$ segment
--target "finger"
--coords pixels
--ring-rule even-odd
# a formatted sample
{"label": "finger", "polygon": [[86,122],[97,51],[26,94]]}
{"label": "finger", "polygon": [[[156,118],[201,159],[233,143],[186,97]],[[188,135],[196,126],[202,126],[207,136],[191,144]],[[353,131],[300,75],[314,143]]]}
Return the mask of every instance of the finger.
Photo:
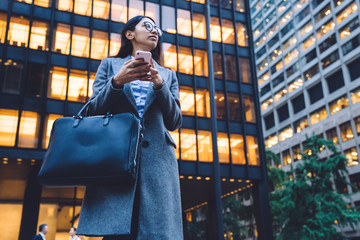
{"label": "finger", "polygon": [[130,59],[123,64],[126,65],[132,62],[133,60],[134,59]]}
{"label": "finger", "polygon": [[150,65],[153,67],[155,67],[153,61],[151,57],[150,59]]}
{"label": "finger", "polygon": [[136,67],[132,69],[136,72],[145,72],[143,71],[149,72],[151,67],[149,66],[151,65],[138,65],[140,66],[136,66]]}
{"label": "finger", "polygon": [[158,74],[159,72],[156,68],[150,67],[151,74]]}
{"label": "finger", "polygon": [[134,59],[130,65],[131,68],[132,66],[132,68],[136,67],[140,65],[146,65],[147,63],[142,59],[135,59],[135,61]]}

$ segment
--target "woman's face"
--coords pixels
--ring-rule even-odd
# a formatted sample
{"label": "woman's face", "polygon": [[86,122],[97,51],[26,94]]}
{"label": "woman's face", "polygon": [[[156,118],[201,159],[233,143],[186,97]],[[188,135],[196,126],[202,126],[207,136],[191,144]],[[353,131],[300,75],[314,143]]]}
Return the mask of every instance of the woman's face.
{"label": "woman's face", "polygon": [[131,31],[131,32],[133,39],[129,39],[134,41],[136,41],[132,43],[138,45],[142,46],[143,50],[147,50],[150,51],[154,49],[157,45],[159,38],[158,33],[155,28],[156,26],[154,22],[151,19],[147,18],[143,18],[136,26],[134,31]]}

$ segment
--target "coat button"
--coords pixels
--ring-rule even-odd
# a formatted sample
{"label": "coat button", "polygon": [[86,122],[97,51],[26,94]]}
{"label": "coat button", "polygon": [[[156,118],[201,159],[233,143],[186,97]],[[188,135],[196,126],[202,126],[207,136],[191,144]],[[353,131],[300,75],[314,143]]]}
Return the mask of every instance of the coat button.
{"label": "coat button", "polygon": [[147,141],[143,141],[142,144],[143,147],[146,148],[149,146],[149,142]]}

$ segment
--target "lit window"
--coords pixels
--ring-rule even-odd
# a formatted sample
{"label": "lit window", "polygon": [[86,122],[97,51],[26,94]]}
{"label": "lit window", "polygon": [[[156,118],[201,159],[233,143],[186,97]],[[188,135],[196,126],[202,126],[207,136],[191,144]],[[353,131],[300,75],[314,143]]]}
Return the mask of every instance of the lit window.
{"label": "lit window", "polygon": [[130,1],[129,2],[129,19],[133,18],[134,17],[139,15],[143,15],[144,14],[143,7],[143,1],[137,0],[132,0]]}
{"label": "lit window", "polygon": [[162,29],[167,32],[169,33],[176,34],[175,19],[175,9],[172,7],[167,6],[163,5],[162,8]]}
{"label": "lit window", "polygon": [[[235,36],[233,23],[231,20],[223,19],[222,20],[222,39],[224,43],[231,44],[235,44]],[[242,31],[239,31],[240,36],[238,36],[242,42],[239,41],[239,46],[241,42],[241,44],[245,44],[244,39],[241,39],[247,36],[244,36]],[[241,28],[239,29],[243,29],[245,28]]]}
{"label": "lit window", "polygon": [[34,0],[34,5],[40,6],[48,8],[49,7],[51,7],[52,0]]}
{"label": "lit window", "polygon": [[348,107],[349,103],[349,101],[346,95],[345,95],[329,103],[330,113],[330,114],[334,114],[338,112],[347,107]]}
{"label": "lit window", "polygon": [[267,37],[262,34],[258,39],[258,40],[255,41],[256,48],[257,47],[258,47],[263,43],[266,41]]}
{"label": "lit window", "polygon": [[197,141],[198,139],[198,149],[199,161],[202,162],[211,162],[213,161],[212,142],[212,135],[210,131],[198,130]]}
{"label": "lit window", "polygon": [[93,93],[93,92],[92,88],[95,80],[96,73],[94,72],[90,72],[89,84],[88,91],[88,95],[86,96],[91,97]]}
{"label": "lit window", "polygon": [[243,136],[239,134],[231,134],[230,137],[231,156],[232,160],[232,164],[242,164],[242,165],[246,164],[245,157],[244,145]]}
{"label": "lit window", "polygon": [[91,16],[92,6],[92,0],[73,0],[75,1],[74,8],[74,12],[77,14],[89,16]]}
{"label": "lit window", "polygon": [[251,165],[259,166],[260,164],[259,151],[258,143],[258,139],[256,137],[252,136],[246,136],[247,152],[247,154],[248,164]]}
{"label": "lit window", "polygon": [[357,88],[355,89],[350,92],[351,100],[353,104],[360,102],[360,88]]}
{"label": "lit window", "polygon": [[105,57],[107,56],[108,50],[108,33],[106,32],[94,30],[93,31],[91,43],[91,58],[100,60]]}
{"label": "lit window", "polygon": [[[240,121],[242,116],[240,100],[239,95],[240,94],[228,92],[228,96],[229,114],[230,120],[233,121]],[[222,106],[225,107],[225,105]]]}
{"label": "lit window", "polygon": [[302,85],[303,87],[303,81],[301,77],[299,77],[299,78],[291,82],[288,86],[288,91],[289,93],[301,87]]}
{"label": "lit window", "polygon": [[293,131],[291,127],[292,126],[288,126],[279,131],[279,141],[285,141],[287,139],[292,137],[293,135]]}
{"label": "lit window", "polygon": [[48,51],[49,50],[48,47],[49,41],[48,43],[49,37],[49,24],[44,22],[36,21],[34,19],[33,24],[31,29],[30,42],[30,48],[35,49],[44,50]]}
{"label": "lit window", "polygon": [[127,21],[127,0],[112,0],[111,7],[111,20],[113,21],[126,23]]}
{"label": "lit window", "polygon": [[302,158],[301,152],[300,145],[295,145],[297,146],[292,147],[292,151],[293,159],[294,162],[301,160]]}
{"label": "lit window", "polygon": [[330,4],[327,4],[324,8],[317,13],[314,18],[315,18],[315,24],[319,23],[320,21],[331,13],[331,9]]}
{"label": "lit window", "polygon": [[359,164],[358,154],[355,147],[353,147],[347,150],[344,150],[344,154],[345,156],[348,160],[347,166],[355,166]]}
{"label": "lit window", "polygon": [[72,10],[73,4],[73,0],[57,0],[57,8],[58,10],[67,11],[71,12]]}
{"label": "lit window", "polygon": [[270,62],[274,61],[275,60],[280,56],[281,56],[282,52],[280,48],[280,46],[277,48],[275,48],[269,57],[270,58]]}
{"label": "lit window", "polygon": [[324,24],[318,29],[316,34],[318,39],[319,39],[327,33],[331,31],[335,26],[335,22],[334,24],[333,20],[332,20],[328,21],[328,22]]}
{"label": "lit window", "polygon": [[21,116],[20,122],[19,133],[18,147],[31,148],[37,148],[38,140],[38,134],[40,126],[40,115],[35,112],[26,111],[22,111]]}
{"label": "lit window", "polygon": [[0,145],[2,146],[6,146],[13,147],[15,144],[16,134],[18,119],[18,110],[0,109]]}
{"label": "lit window", "polygon": [[260,76],[258,80],[258,84],[261,85],[266,81],[270,79],[270,74],[271,73],[267,72],[265,73],[261,76]]}
{"label": "lit window", "polygon": [[[201,117],[205,117],[210,118],[211,115],[210,110],[210,98],[209,93],[207,89],[202,89],[198,88],[196,91],[196,102],[197,116]],[[182,104],[181,107],[183,107]]]}
{"label": "lit window", "polygon": [[205,16],[202,14],[197,13],[193,13],[193,22],[192,20],[193,36],[196,38],[205,39],[206,37],[206,23]]}
{"label": "lit window", "polygon": [[205,4],[205,0],[187,0],[185,1],[190,1],[196,3]]}
{"label": "lit window", "polygon": [[236,22],[237,33],[237,37],[238,45],[243,47],[247,47],[248,45],[248,37],[246,27],[245,25],[239,22]]}
{"label": "lit window", "polygon": [[268,66],[268,62],[267,58],[263,58],[265,59],[263,60],[262,61],[257,67],[257,71],[259,71],[259,72],[266,68]]}
{"label": "lit window", "polygon": [[282,152],[283,161],[283,165],[286,166],[290,164],[291,164],[292,160],[290,155],[290,151],[288,150]]}
{"label": "lit window", "polygon": [[315,44],[315,37],[312,35],[310,36],[306,39],[304,41],[302,44],[302,46],[303,50],[304,50]]}
{"label": "lit window", "polygon": [[[199,76],[208,76],[208,64],[207,51],[203,50],[195,49],[194,52],[194,56],[195,74]],[[180,57],[179,59],[180,65],[182,64],[180,61]]]}
{"label": "lit window", "polygon": [[75,101],[84,102],[86,101],[87,85],[87,79],[88,79],[87,75],[87,71],[70,69],[70,73],[69,78],[68,100],[71,101]]}
{"label": "lit window", "polygon": [[338,140],[339,141],[336,128],[332,128],[334,129],[327,130],[326,133],[326,137],[328,140],[332,140],[334,144],[338,144]]}
{"label": "lit window", "polygon": [[[241,58],[240,56],[239,61],[240,67],[240,71],[241,79],[243,83],[252,83],[252,79],[251,70],[250,60],[246,58]],[[267,74],[269,74],[268,72]],[[265,79],[264,80],[265,82]]]}
{"label": "lit window", "polygon": [[244,0],[236,0],[235,4],[236,8],[236,11],[243,12],[245,12],[245,4]]}
{"label": "lit window", "polygon": [[146,4],[145,9],[146,9],[145,16],[147,16],[153,19],[154,19],[155,23],[158,24],[160,23],[160,12],[159,5],[155,3],[148,2],[144,3]]}
{"label": "lit window", "polygon": [[109,0],[93,0],[93,17],[96,18],[109,19],[109,16],[110,4]]}
{"label": "lit window", "polygon": [[293,14],[293,13],[292,11],[288,11],[288,12],[284,14],[280,20],[280,26],[284,24],[290,20]]}
{"label": "lit window", "polygon": [[32,0],[16,0],[14,1],[23,2],[29,4],[33,3],[32,2]]}
{"label": "lit window", "polygon": [[357,6],[355,2],[352,2],[354,3],[348,5],[345,9],[338,14],[336,16],[337,24],[339,24],[345,19],[351,15],[352,13],[357,12],[358,7]]}
{"label": "lit window", "polygon": [[[182,73],[189,74],[193,74],[193,57],[191,49],[187,47],[179,46],[178,59],[179,63],[179,71]],[[198,62],[200,60],[201,62],[201,59],[197,58]],[[198,68],[202,66],[201,65],[199,66],[198,64]]]}
{"label": "lit window", "polygon": [[278,101],[287,94],[287,92],[286,88],[283,89],[277,92],[274,96],[274,101],[276,102]]}
{"label": "lit window", "polygon": [[313,26],[311,21],[310,21],[304,25],[299,31],[298,34],[300,40],[304,35],[305,35],[311,31],[313,30]]}
{"label": "lit window", "polygon": [[180,86],[179,97],[181,105],[181,111],[183,115],[189,115],[194,116],[195,112],[194,93],[193,88],[186,86]]}
{"label": "lit window", "polygon": [[49,143],[51,131],[53,124],[55,120],[61,117],[64,117],[61,115],[54,114],[50,114],[46,116],[44,130],[43,138],[42,142],[42,146],[45,150],[47,148]]}
{"label": "lit window", "polygon": [[217,134],[217,142],[219,158],[219,162],[222,163],[229,163],[229,142],[228,135],[227,133],[219,132]]}
{"label": "lit window", "polygon": [[89,35],[90,35],[89,29],[81,27],[77,27],[75,25],[73,29],[72,40],[71,55],[81,57],[89,57],[89,51],[90,39]]}
{"label": "lit window", "polygon": [[210,35],[211,41],[220,42],[221,42],[221,30],[219,20],[219,18],[213,17],[211,17],[210,28]]}
{"label": "lit window", "polygon": [[283,45],[283,51],[287,51],[285,50],[287,49],[291,46],[294,46],[297,42],[296,36],[293,36],[287,40]]}
{"label": "lit window", "polygon": [[70,26],[68,25],[58,23],[55,30],[55,44],[53,44],[53,51],[58,52],[56,53],[69,54],[70,52]]}
{"label": "lit window", "polygon": [[345,142],[351,139],[353,139],[354,136],[352,131],[350,122],[347,122],[340,125],[340,131],[342,139],[342,142]]}
{"label": "lit window", "polygon": [[284,57],[284,61],[285,65],[286,65],[292,62],[299,54],[299,53],[297,49],[294,49],[294,50],[286,54],[285,59]]}
{"label": "lit window", "polygon": [[358,117],[357,117],[354,119],[356,131],[358,136],[360,136],[360,116]]}
{"label": "lit window", "polygon": [[270,106],[273,104],[273,100],[274,99],[270,98],[266,100],[261,104],[261,110],[264,111]]}
{"label": "lit window", "polygon": [[[176,46],[168,43],[163,43],[162,47],[164,54],[164,67],[169,68],[172,70],[177,71],[177,55]],[[192,61],[191,64],[192,66]]]}
{"label": "lit window", "polygon": [[53,67],[53,68],[50,72],[50,76],[48,93],[48,97],[58,99],[65,100],[66,96],[67,80],[67,69],[65,68],[57,67]]}
{"label": "lit window", "polygon": [[177,159],[179,159],[179,134],[178,130],[174,130],[176,131],[169,131],[170,135],[174,141],[177,147],[175,150],[175,154]]}
{"label": "lit window", "polygon": [[351,33],[357,29],[358,29],[359,25],[359,20],[358,18],[354,18],[340,29],[339,30],[340,39],[342,40],[343,39],[350,35],[351,35]]}
{"label": "lit window", "polygon": [[311,112],[310,119],[310,123],[313,125],[326,118],[327,118],[327,113],[325,107],[324,107],[320,109],[312,113]]}
{"label": "lit window", "polygon": [[220,91],[216,91],[215,94],[215,99],[216,111],[217,119],[221,119],[223,120],[227,119],[226,110],[226,104],[225,97],[224,93]]}
{"label": "lit window", "polygon": [[181,143],[181,159],[184,160],[196,161],[197,160],[196,139],[195,130],[191,129],[181,129],[181,135],[180,133]]}
{"label": "lit window", "polygon": [[246,121],[249,122],[256,123],[256,118],[255,105],[253,97],[249,95],[243,95],[244,106],[245,116]]}
{"label": "lit window", "polygon": [[309,126],[307,117],[306,116],[294,122],[294,125],[295,133],[299,133],[303,130]]}
{"label": "lit window", "polygon": [[8,34],[8,40],[9,44],[21,47],[27,47],[28,38],[29,32],[29,20],[25,19],[22,17],[16,17],[12,16],[10,20],[10,24]]}
{"label": "lit window", "polygon": [[121,35],[116,33],[110,33],[110,56],[114,56],[119,52],[121,45]]}
{"label": "lit window", "polygon": [[5,41],[6,30],[7,18],[6,14],[2,13],[0,13],[0,43],[4,43]]}
{"label": "lit window", "polygon": [[278,138],[276,134],[272,134],[274,135],[271,135],[266,138],[265,139],[265,146],[266,148],[270,148],[278,143]]}
{"label": "lit window", "polygon": [[185,10],[181,9],[177,9],[177,29],[179,34],[187,36],[191,36],[191,24],[190,11]]}

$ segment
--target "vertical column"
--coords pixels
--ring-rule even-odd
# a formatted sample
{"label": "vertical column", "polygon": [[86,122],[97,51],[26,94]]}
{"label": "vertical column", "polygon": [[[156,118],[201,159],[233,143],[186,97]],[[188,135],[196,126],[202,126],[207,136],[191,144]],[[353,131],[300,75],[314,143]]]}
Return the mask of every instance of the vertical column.
{"label": "vertical column", "polygon": [[220,167],[218,155],[217,140],[217,124],[216,117],[215,94],[215,83],[213,71],[213,53],[211,40],[210,35],[210,5],[209,1],[206,1],[205,8],[206,25],[207,37],[207,47],[209,72],[208,83],[210,99],[211,117],[212,142],[213,152],[213,180],[214,192],[210,194],[209,205],[208,238],[210,240],[214,239],[219,240],[224,239],[223,221],[222,212],[221,187],[220,172]]}
{"label": "vertical column", "polygon": [[41,194],[42,188],[37,179],[37,175],[42,164],[37,164],[30,167],[30,169],[27,181],[24,197],[21,223],[19,235],[19,240],[27,240],[32,239],[35,235],[37,231],[38,216],[39,212],[41,198]]}

